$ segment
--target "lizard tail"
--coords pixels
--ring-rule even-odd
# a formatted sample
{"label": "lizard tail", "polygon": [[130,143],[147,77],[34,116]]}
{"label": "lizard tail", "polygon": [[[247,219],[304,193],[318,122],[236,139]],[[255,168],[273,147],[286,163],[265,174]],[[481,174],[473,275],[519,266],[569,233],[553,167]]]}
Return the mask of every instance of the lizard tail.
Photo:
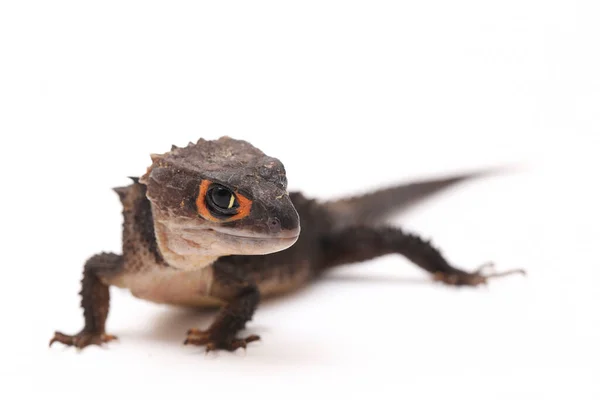
{"label": "lizard tail", "polygon": [[341,229],[354,225],[371,225],[381,221],[392,214],[396,214],[406,210],[410,207],[441,191],[459,183],[489,175],[499,170],[490,169],[425,180],[415,181],[357,196],[325,202],[323,205],[331,215],[335,225],[333,229]]}

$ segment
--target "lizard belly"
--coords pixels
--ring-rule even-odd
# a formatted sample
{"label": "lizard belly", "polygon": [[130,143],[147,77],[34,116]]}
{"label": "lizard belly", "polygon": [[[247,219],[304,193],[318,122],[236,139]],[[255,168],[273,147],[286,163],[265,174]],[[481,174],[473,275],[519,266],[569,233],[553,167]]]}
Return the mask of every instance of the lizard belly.
{"label": "lizard belly", "polygon": [[193,271],[185,271],[161,268],[148,270],[136,272],[127,272],[108,281],[107,283],[119,287],[129,289],[133,296],[156,303],[196,307],[215,307],[223,304],[222,300],[209,296],[214,274],[211,267]]}

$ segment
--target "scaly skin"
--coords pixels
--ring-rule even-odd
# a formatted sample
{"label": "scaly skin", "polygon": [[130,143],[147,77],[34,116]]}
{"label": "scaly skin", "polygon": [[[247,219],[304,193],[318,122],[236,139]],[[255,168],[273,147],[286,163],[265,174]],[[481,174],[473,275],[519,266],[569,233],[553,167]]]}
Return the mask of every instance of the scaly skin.
{"label": "scaly skin", "polygon": [[50,345],[56,342],[79,348],[83,348],[91,344],[99,345],[116,339],[118,337],[105,333],[105,325],[109,310],[109,304],[110,298],[109,287],[101,281],[100,276],[112,273],[121,269],[122,261],[122,257],[111,253],[101,253],[90,258],[86,263],[84,267],[83,277],[81,282],[82,286],[80,293],[82,297],[81,305],[84,311],[84,316],[85,324],[83,329],[78,333],[74,335],[68,335],[57,331],[51,340]]}
{"label": "scaly skin", "polygon": [[[92,344],[99,345],[117,338],[104,332],[109,308],[109,285],[128,288],[135,296],[159,303],[204,306],[222,305],[213,324],[206,330],[193,328],[188,331],[184,344],[203,346],[209,351],[219,349],[232,351],[260,339],[258,335],[236,336],[252,318],[262,299],[294,290],[308,284],[329,268],[363,261],[389,254],[402,255],[430,274],[434,280],[453,286],[474,286],[485,284],[490,277],[525,272],[519,269],[486,275],[483,268],[469,272],[451,265],[437,249],[417,235],[380,223],[384,217],[453,184],[472,178],[479,174],[470,174],[408,184],[356,197],[321,203],[304,197],[301,193],[287,193],[284,166],[245,142],[223,138],[210,142],[201,140],[182,149],[174,147],[168,154],[152,156],[153,163],[144,176],[129,186],[116,189],[123,204],[123,255],[100,254],[91,258],[85,265],[81,292],[85,326],[79,333],[72,335],[56,332],[50,343],[58,342],[81,349]],[[209,199],[212,185],[222,185],[231,190]],[[215,199],[222,202],[223,208],[213,206]]]}

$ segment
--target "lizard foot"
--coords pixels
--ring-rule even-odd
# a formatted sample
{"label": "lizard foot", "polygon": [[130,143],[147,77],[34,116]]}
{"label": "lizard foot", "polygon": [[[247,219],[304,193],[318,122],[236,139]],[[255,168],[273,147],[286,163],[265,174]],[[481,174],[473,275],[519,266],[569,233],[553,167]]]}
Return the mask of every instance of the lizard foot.
{"label": "lizard foot", "polygon": [[524,269],[516,269],[499,272],[487,273],[487,275],[484,271],[489,268],[493,268],[494,264],[490,262],[482,265],[474,272],[471,273],[463,271],[457,270],[457,272],[451,273],[438,272],[433,275],[433,279],[449,285],[458,286],[477,286],[481,284],[487,284],[488,279],[497,277],[501,277],[516,274],[527,275]]}
{"label": "lizard foot", "polygon": [[237,338],[226,335],[219,334],[210,330],[211,329],[205,331],[191,328],[187,333],[187,337],[183,344],[187,345],[190,344],[200,346],[206,346],[206,353],[219,349],[234,351],[239,348],[243,348],[245,349],[248,343],[260,340],[259,335],[251,335],[245,338]]}
{"label": "lizard foot", "polygon": [[73,346],[79,349],[82,349],[89,345],[98,345],[100,346],[105,343],[119,339],[115,336],[104,333],[101,333],[82,331],[75,335],[67,335],[60,332],[55,332],[54,337],[50,340],[49,347],[55,342],[59,342],[64,344],[68,346]]}

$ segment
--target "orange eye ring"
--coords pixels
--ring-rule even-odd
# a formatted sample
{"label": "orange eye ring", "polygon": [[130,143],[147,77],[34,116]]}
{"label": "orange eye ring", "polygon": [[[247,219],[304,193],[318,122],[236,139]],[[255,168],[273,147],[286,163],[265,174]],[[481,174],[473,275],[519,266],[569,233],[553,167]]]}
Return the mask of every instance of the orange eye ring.
{"label": "orange eye ring", "polygon": [[231,216],[216,217],[207,206],[207,200],[206,198],[209,187],[214,183],[208,180],[203,180],[200,185],[199,192],[195,202],[198,214],[205,219],[214,222],[229,222],[241,219],[247,217],[250,213],[252,201],[239,193],[239,192],[232,191],[233,194],[239,205],[235,214]]}

